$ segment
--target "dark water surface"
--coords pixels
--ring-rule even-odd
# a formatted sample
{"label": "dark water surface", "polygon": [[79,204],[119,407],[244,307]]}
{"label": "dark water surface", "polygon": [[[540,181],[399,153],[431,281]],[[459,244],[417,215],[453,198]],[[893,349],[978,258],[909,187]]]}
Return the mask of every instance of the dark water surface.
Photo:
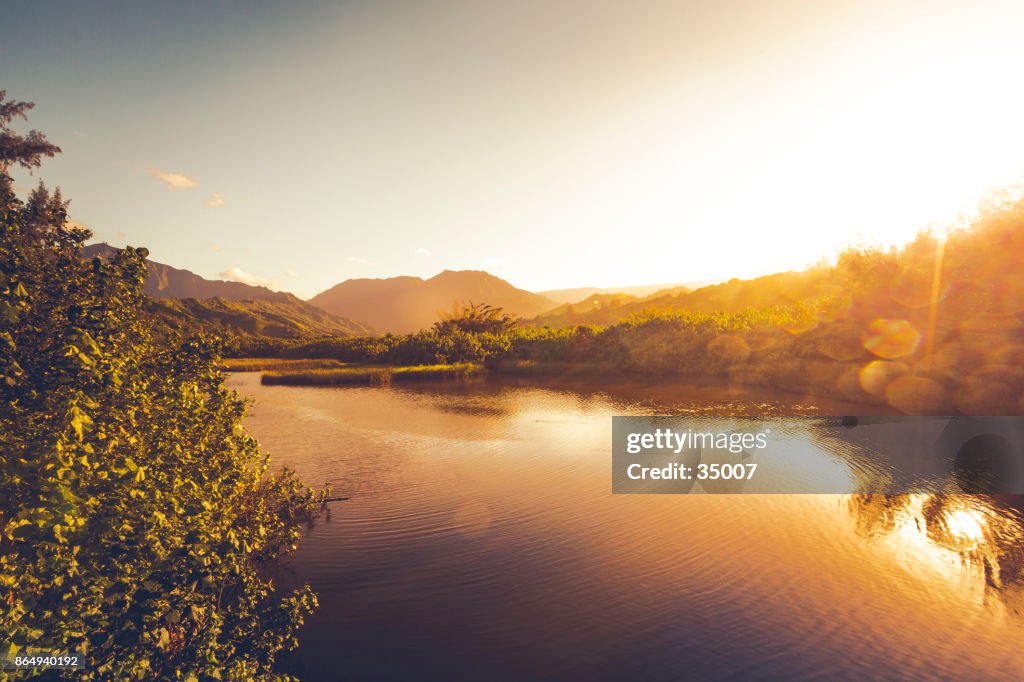
{"label": "dark water surface", "polygon": [[614,496],[610,493],[611,416],[633,414],[864,414],[863,409],[735,388],[618,386],[605,392],[494,380],[382,388],[263,387],[255,374],[232,374],[228,384],[256,401],[245,423],[276,461],[294,468],[312,485],[330,481],[336,495],[350,496],[313,528],[286,565],[282,581],[308,581],[319,594],[321,608],[302,631],[300,650],[286,665],[307,680],[619,680],[863,678],[1024,679],[1024,524],[1015,500],[974,497],[782,495]]}

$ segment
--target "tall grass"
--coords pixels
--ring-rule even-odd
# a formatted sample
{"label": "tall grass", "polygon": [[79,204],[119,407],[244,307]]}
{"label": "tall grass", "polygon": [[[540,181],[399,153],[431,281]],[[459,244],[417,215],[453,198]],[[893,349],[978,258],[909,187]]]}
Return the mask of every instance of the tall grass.
{"label": "tall grass", "polygon": [[264,372],[260,381],[266,385],[311,386],[361,385],[387,385],[394,381],[443,380],[464,379],[484,374],[488,371],[482,365],[471,363],[387,367],[377,366],[346,367],[333,369],[313,369]]}
{"label": "tall grass", "polygon": [[344,367],[345,363],[332,359],[289,359],[267,358],[229,358],[223,360],[222,369],[229,372],[252,372],[259,371],[300,370],[333,369]]}

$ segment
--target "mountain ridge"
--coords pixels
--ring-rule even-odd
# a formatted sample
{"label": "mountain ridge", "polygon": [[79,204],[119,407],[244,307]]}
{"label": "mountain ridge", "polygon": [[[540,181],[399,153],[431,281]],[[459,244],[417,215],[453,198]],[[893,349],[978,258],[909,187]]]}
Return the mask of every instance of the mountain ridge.
{"label": "mountain ridge", "polygon": [[640,298],[644,298],[665,290],[684,288],[688,290],[693,290],[708,286],[711,282],[701,281],[682,282],[642,285],[634,285],[619,287],[581,287],[545,290],[536,293],[545,296],[560,304],[577,304],[595,295],[626,294]]}
{"label": "mountain ridge", "polygon": [[451,311],[454,307],[472,302],[483,303],[502,308],[510,315],[530,318],[554,307],[557,303],[541,295],[516,287],[505,280],[481,270],[445,270],[428,279],[410,276],[374,279],[364,278],[346,280],[310,298],[308,302],[334,314],[361,320],[384,332],[401,333],[413,332],[431,326],[441,314]]}
{"label": "mountain ridge", "polygon": [[[230,300],[267,300],[283,302],[293,300],[301,300],[293,294],[274,291],[269,288],[224,280],[209,280],[187,270],[156,262],[147,258],[148,275],[144,288],[145,293],[155,298],[185,298],[206,299],[218,297]],[[120,249],[103,242],[86,246],[83,252],[87,258],[106,257]]]}
{"label": "mountain ridge", "polygon": [[587,324],[610,325],[629,317],[652,309],[712,313],[718,312],[735,313],[810,302],[818,298],[836,293],[836,287],[825,270],[810,268],[803,271],[786,271],[749,279],[734,278],[728,281],[691,290],[684,288],[662,290],[644,298],[630,297],[626,295],[595,295],[579,303],[562,305],[528,321],[531,325],[554,327]]}
{"label": "mountain ridge", "polygon": [[[160,322],[178,328],[207,329],[234,334],[249,334],[288,338],[316,336],[362,336],[376,333],[372,327],[356,320],[334,315],[302,300],[289,292],[276,292],[264,287],[220,280],[208,280],[192,272],[153,261],[146,258],[148,272],[143,291],[152,299],[146,309]],[[119,249],[104,242],[85,247],[82,254],[87,258],[108,258]]]}

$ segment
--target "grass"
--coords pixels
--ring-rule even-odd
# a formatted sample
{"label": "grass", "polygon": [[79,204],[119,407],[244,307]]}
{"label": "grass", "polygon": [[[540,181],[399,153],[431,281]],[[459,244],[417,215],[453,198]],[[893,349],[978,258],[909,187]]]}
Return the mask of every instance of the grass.
{"label": "grass", "polygon": [[507,376],[520,377],[574,377],[597,378],[609,375],[625,374],[630,372],[612,363],[555,361],[517,360],[502,360],[490,364],[494,373]]}
{"label": "grass", "polygon": [[336,369],[345,367],[345,363],[332,359],[288,359],[266,358],[233,358],[223,360],[222,370],[230,372],[279,371],[283,370],[298,371]]}
{"label": "grass", "polygon": [[436,380],[464,379],[487,373],[482,365],[470,363],[406,366],[355,366],[326,369],[304,369],[264,372],[260,381],[266,385],[312,386],[361,385],[387,385],[394,381]]}

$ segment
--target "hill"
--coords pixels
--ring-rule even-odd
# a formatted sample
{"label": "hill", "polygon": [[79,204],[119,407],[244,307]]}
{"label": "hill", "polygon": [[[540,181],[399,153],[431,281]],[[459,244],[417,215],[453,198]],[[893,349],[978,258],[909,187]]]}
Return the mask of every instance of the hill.
{"label": "hill", "polygon": [[583,287],[541,291],[537,293],[559,303],[566,304],[579,303],[595,295],[602,294],[624,294],[639,298],[643,298],[668,289],[683,289],[690,290],[704,286],[708,282],[687,282],[621,287]]}
{"label": "hill", "polygon": [[[218,280],[208,280],[190,271],[155,262],[147,259],[149,274],[143,291],[154,298],[197,299],[219,298],[236,301],[263,300],[284,302],[296,298],[290,294],[273,291],[265,287],[248,285],[243,283]],[[87,258],[106,257],[118,249],[105,243],[86,246],[83,253]]]}
{"label": "hill", "polygon": [[[187,270],[179,269],[147,259],[148,275],[143,291],[152,298],[148,308],[158,324],[177,329],[203,329],[229,334],[240,334],[287,338],[305,338],[319,336],[361,336],[375,333],[371,327],[356,321],[328,313],[285,292],[276,292],[264,287],[225,281],[208,280]],[[108,257],[118,249],[104,243],[88,245],[83,252],[86,258]]]}
{"label": "hill", "polygon": [[348,319],[332,315],[289,294],[284,294],[287,299],[270,301],[266,300],[233,301],[217,297],[206,299],[152,299],[148,309],[160,323],[179,329],[202,329],[230,335],[246,335],[282,338],[306,338],[323,336],[348,337],[374,334],[373,328]]}
{"label": "hill", "polygon": [[413,332],[430,326],[436,321],[441,313],[447,312],[457,305],[470,302],[483,303],[502,308],[510,315],[530,318],[554,307],[556,303],[546,297],[517,288],[506,281],[483,271],[453,271],[447,270],[427,280],[408,276],[383,279],[357,279],[347,280],[310,299],[310,303],[336,315],[362,320],[381,331],[397,333]]}
{"label": "hill", "polygon": [[622,294],[614,295],[595,295],[575,304],[567,304],[543,313],[530,321],[533,325],[557,327],[569,325],[592,324],[607,325],[616,323],[633,315],[656,309],[662,311],[716,312],[737,313],[747,310],[757,310],[815,300],[823,296],[837,294],[842,285],[830,277],[828,270],[814,268],[801,272],[783,272],[748,280],[734,279],[724,283],[704,287],[692,291],[684,287],[663,290],[642,298]]}

